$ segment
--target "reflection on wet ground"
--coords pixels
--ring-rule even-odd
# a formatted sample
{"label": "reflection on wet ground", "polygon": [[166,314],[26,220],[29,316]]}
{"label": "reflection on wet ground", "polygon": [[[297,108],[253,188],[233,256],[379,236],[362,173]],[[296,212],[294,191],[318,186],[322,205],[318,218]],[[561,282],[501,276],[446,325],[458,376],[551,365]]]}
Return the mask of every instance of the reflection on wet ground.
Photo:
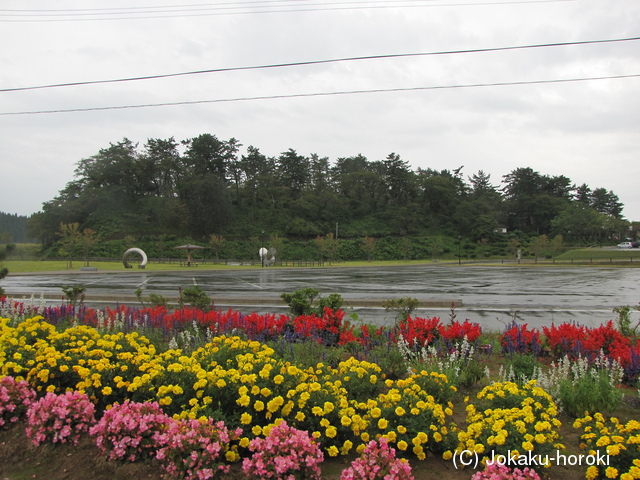
{"label": "reflection on wet ground", "polygon": [[623,305],[637,305],[639,300],[640,269],[621,268],[487,267],[423,265],[415,266],[304,269],[271,268],[215,271],[211,270],[192,270],[164,272],[143,271],[122,273],[83,272],[61,275],[40,275],[8,276],[1,283],[9,296],[45,295],[49,298],[60,298],[62,285],[81,285],[86,287],[88,298],[132,299],[137,288],[163,296],[176,297],[178,288],[198,284],[211,296],[219,307],[237,306],[241,311],[286,312],[285,308],[273,305],[281,293],[307,287],[317,288],[322,294],[340,293],[363,321],[378,323],[393,322],[393,313],[378,307],[383,300],[407,296],[442,307],[419,309],[416,313],[420,316],[440,316],[445,322],[450,316],[449,302],[462,301],[455,312],[459,321],[468,318],[487,327],[499,329],[514,317],[535,326],[574,320],[587,325],[595,325],[614,318],[613,308]]}

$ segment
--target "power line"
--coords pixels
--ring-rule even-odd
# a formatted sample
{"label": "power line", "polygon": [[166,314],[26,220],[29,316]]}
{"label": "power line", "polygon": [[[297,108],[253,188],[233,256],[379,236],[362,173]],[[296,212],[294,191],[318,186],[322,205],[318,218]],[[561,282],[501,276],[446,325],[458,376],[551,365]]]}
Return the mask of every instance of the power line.
{"label": "power line", "polygon": [[74,82],[34,86],[9,88],[0,89],[0,92],[8,92],[65,87],[126,82],[157,79],[212,73],[276,68],[325,64],[354,61],[383,59],[460,54],[480,53],[526,49],[583,45],[633,41],[640,40],[640,36],[625,38],[551,43],[489,48],[428,52],[376,55],[319,60],[250,66],[236,67],[230,67],[164,74],[133,77],[115,79]]}
{"label": "power line", "polygon": [[[155,12],[159,9],[190,10],[199,8],[222,7],[227,5],[236,6],[246,6],[255,5],[262,6],[272,4],[310,4],[309,0],[252,0],[248,1],[205,3],[180,5],[163,5],[149,6],[88,8],[76,9],[0,9],[0,16],[4,12],[38,15],[38,12],[43,12],[55,14],[63,14],[66,12],[76,14],[84,14],[84,12],[101,12],[106,15],[112,12],[143,11]],[[357,1],[325,2],[310,5],[315,5],[366,4],[386,3],[385,4],[437,2],[447,0],[355,0]]]}
{"label": "power line", "polygon": [[0,113],[0,116],[47,114],[81,112],[113,110],[120,110],[124,109],[189,105],[249,101],[268,100],[296,98],[362,94],[419,91],[453,89],[488,87],[513,86],[577,82],[603,80],[634,78],[640,78],[640,74],[592,77],[512,82],[502,82],[494,83],[415,87],[343,91],[333,92],[323,92],[296,94],[231,98],[227,99],[204,100],[131,105],[119,106],[93,107],[70,109],[12,112]]}
{"label": "power line", "polygon": [[[0,21],[7,23],[42,22],[96,21],[149,19],[212,16],[307,12],[373,9],[404,8],[453,7],[468,6],[513,5],[569,2],[573,2],[578,0],[510,0],[479,1],[463,3],[432,3],[439,0],[383,0],[379,2],[372,0],[361,2],[313,3],[285,5],[266,5],[267,10],[255,10],[256,6],[235,6],[227,7],[221,6],[202,8],[170,10],[154,10],[135,12],[129,10],[142,7],[131,7],[127,9],[112,9],[116,11],[106,11],[90,13],[92,9],[71,11],[74,13],[1,13],[2,12],[36,12],[25,10],[0,10]],[[56,12],[56,10],[40,10],[44,12]],[[197,13],[179,13],[181,12],[199,12]],[[261,8],[264,2],[259,2]],[[235,5],[225,3],[220,5]],[[109,9],[94,9],[98,10],[111,10]],[[49,18],[51,17],[65,17],[63,18]],[[180,8],[176,6],[167,8]]]}

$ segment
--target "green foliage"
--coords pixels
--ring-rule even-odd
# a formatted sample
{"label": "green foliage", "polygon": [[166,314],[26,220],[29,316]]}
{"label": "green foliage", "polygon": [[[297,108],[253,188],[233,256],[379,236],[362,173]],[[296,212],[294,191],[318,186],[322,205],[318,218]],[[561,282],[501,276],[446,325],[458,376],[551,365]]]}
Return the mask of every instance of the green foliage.
{"label": "green foliage", "polygon": [[0,212],[0,244],[7,244],[15,242],[20,243],[26,243],[36,240],[28,234],[27,227],[28,218],[25,216],[20,216],[16,214],[12,214]]}
{"label": "green foliage", "polygon": [[62,290],[69,304],[73,305],[77,305],[79,303],[83,303],[84,293],[86,292],[86,288],[81,286],[63,286]]}
{"label": "green foliage", "polygon": [[[638,330],[640,327],[640,321],[634,326],[632,326],[631,315],[631,311],[632,307],[625,305],[627,306],[615,307],[612,312],[619,314],[616,322],[620,333],[626,337],[632,338],[638,336]],[[640,307],[637,306],[632,309],[640,310]]]}
{"label": "green foliage", "polygon": [[508,380],[522,386],[535,377],[537,370],[541,367],[539,360],[534,355],[528,354],[516,354],[505,360],[505,367],[509,376]]}
{"label": "green foliage", "polygon": [[[6,277],[9,272],[7,268],[5,267],[1,268],[0,269],[0,280],[1,280]],[[0,296],[1,298],[4,294],[5,293],[3,288],[1,286],[0,289]]]}
{"label": "green foliage", "polygon": [[392,299],[386,300],[382,302],[382,307],[387,311],[396,311],[396,322],[400,322],[406,320],[411,314],[419,305],[419,300],[414,298],[408,297],[403,297],[398,299]]}
{"label": "green foliage", "polygon": [[623,392],[611,383],[609,372],[605,370],[590,369],[585,375],[577,376],[573,379],[567,378],[562,380],[559,385],[559,397],[563,410],[569,415],[576,418],[582,416],[587,412],[612,412],[620,406],[622,401]]}
{"label": "green foliage", "polygon": [[168,307],[169,303],[169,299],[161,295],[156,294],[152,293],[149,293],[149,303],[154,306],[157,306]]}
{"label": "green foliage", "polygon": [[[312,288],[303,288],[290,293],[282,293],[280,296],[289,306],[290,313],[292,317],[304,315],[314,315],[322,316],[325,307],[335,311],[341,307],[343,303],[343,299],[339,294],[333,293],[326,297],[319,296],[319,290]],[[317,297],[317,304],[313,304]]]}
{"label": "green foliage", "polygon": [[178,303],[181,309],[186,304],[199,309],[206,311],[210,310],[212,306],[212,300],[198,284],[193,286],[181,289]]}
{"label": "green foliage", "polygon": [[[493,187],[489,176],[481,171],[466,182],[461,170],[412,169],[397,153],[391,153],[383,160],[369,160],[361,155],[336,159],[333,164],[326,158],[313,155],[306,157],[289,148],[276,158],[269,158],[254,147],[248,147],[246,154],[239,154],[240,144],[235,138],[224,140],[207,133],[181,142],[174,139],[150,139],[141,147],[125,138],[78,162],[74,180],[27,222],[30,235],[38,237],[46,248],[61,240],[55,236],[60,224],[79,225],[80,231],[90,227],[104,239],[120,239],[126,234],[137,236],[184,235],[203,243],[213,235],[224,236],[229,242],[224,248],[216,243],[214,256],[226,249],[235,253],[235,258],[253,258],[257,252],[239,252],[232,238],[254,238],[259,232],[298,240],[321,239],[314,251],[289,257],[293,259],[318,259],[318,247],[329,260],[340,258],[346,248],[350,258],[371,259],[371,246],[362,249],[362,237],[376,238],[374,255],[379,259],[436,258],[451,247],[435,241],[430,247],[416,243],[415,237],[461,235],[472,242],[498,242],[501,236],[496,232],[500,225],[534,235],[569,234],[563,230],[572,221],[573,207],[580,208],[588,229],[570,228],[571,241],[601,231],[600,235],[620,234],[627,222],[621,220],[622,205],[614,193],[603,188],[575,187],[567,177],[545,175],[528,168],[519,168],[504,176],[502,188]],[[383,240],[392,236],[406,239],[393,239],[390,251]],[[358,242],[357,247],[341,245],[348,240]],[[179,143],[187,147],[180,153]]]}

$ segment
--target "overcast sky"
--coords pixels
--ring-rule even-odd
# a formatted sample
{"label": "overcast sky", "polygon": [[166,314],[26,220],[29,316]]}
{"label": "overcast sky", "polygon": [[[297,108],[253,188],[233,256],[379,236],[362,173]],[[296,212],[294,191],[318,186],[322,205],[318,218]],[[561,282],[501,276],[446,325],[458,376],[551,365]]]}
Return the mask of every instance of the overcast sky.
{"label": "overcast sky", "polygon": [[[395,57],[210,73],[147,80],[0,92],[0,211],[30,216],[70,182],[77,162],[126,137],[142,145],[150,138],[174,138],[179,141],[209,132],[224,140],[235,137],[245,148],[252,145],[271,157],[291,148],[304,155],[317,154],[331,159],[361,154],[374,161],[395,152],[413,168],[454,169],[462,166],[465,178],[483,169],[498,187],[504,175],[519,167],[530,167],[544,175],[566,175],[576,184],[613,190],[625,206],[623,214],[628,220],[640,220],[640,40],[469,53]],[[446,52],[504,47],[633,38],[640,36],[640,0],[487,1],[479,0],[372,0],[298,0],[210,3],[174,0],[0,1],[0,89],[107,80],[205,70],[384,55]],[[105,110],[94,108],[279,96],[292,97]],[[635,75],[635,77],[556,83],[518,83]],[[78,112],[11,115],[3,114],[70,109],[96,109]],[[378,90],[379,92],[315,96],[295,95]],[[490,84],[512,84],[458,88],[429,88]]]}

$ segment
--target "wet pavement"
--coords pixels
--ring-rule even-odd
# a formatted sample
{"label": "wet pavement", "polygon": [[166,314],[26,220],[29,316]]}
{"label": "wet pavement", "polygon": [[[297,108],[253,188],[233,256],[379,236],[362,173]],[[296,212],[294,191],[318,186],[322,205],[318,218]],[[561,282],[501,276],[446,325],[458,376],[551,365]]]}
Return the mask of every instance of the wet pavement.
{"label": "wet pavement", "polygon": [[223,270],[191,270],[162,272],[140,271],[122,273],[82,272],[64,274],[10,275],[0,283],[9,296],[16,298],[33,295],[56,299],[62,296],[62,286],[79,285],[86,287],[87,299],[103,304],[135,301],[134,291],[141,287],[144,291],[175,299],[179,288],[196,284],[201,286],[219,308],[236,307],[242,311],[287,312],[279,297],[281,293],[307,287],[317,288],[322,295],[339,293],[363,321],[385,324],[393,320],[393,314],[379,307],[383,300],[408,296],[420,300],[425,307],[415,313],[420,316],[439,316],[444,320],[449,318],[451,301],[458,304],[455,310],[458,320],[469,319],[491,328],[500,328],[514,317],[533,326],[547,325],[572,320],[592,326],[614,318],[613,308],[624,305],[639,305],[640,268],[497,267],[442,265],[410,266],[341,268],[278,268]]}

